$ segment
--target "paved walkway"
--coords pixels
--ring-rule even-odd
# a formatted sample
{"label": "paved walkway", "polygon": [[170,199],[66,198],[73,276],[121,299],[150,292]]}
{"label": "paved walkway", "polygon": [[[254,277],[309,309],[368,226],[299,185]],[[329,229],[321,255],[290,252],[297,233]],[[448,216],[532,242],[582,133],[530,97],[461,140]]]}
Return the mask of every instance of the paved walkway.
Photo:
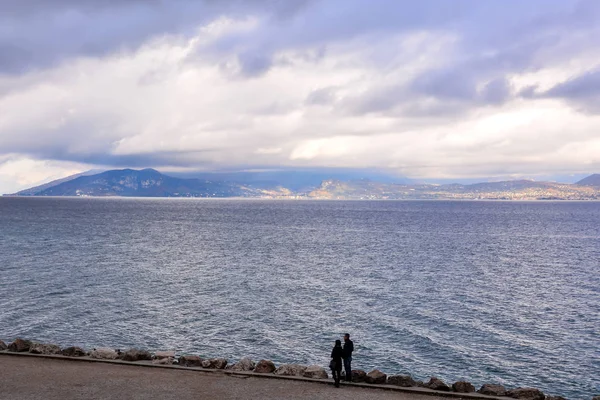
{"label": "paved walkway", "polygon": [[222,374],[210,374],[194,371],[148,368],[133,366],[27,357],[1,356],[0,361],[0,400],[15,400],[125,399],[130,400],[145,399],[204,399],[208,400],[243,399],[309,399],[346,400],[350,399],[363,400],[440,400],[440,397],[427,396],[352,387],[335,388],[331,385],[286,380],[230,376]]}

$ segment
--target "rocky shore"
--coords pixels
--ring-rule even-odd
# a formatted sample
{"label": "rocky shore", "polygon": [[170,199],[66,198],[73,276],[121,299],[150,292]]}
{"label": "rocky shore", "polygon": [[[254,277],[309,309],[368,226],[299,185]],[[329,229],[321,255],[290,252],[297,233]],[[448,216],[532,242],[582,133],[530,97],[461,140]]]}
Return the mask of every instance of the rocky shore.
{"label": "rocky shore", "polygon": [[[46,355],[58,355],[66,357],[86,358],[98,360],[119,360],[129,362],[137,362],[161,365],[175,365],[190,368],[244,372],[256,374],[308,378],[320,380],[329,380],[328,370],[318,365],[283,364],[278,366],[269,360],[262,360],[255,362],[249,358],[244,358],[232,364],[225,358],[203,358],[198,355],[183,354],[178,356],[175,351],[158,351],[152,352],[141,349],[129,349],[125,351],[106,347],[94,348],[88,351],[76,346],[62,348],[56,344],[40,343],[18,338],[8,344],[0,339],[0,352],[9,352],[28,353]],[[448,384],[436,377],[432,377],[426,382],[416,380],[409,375],[389,375],[377,369],[367,372],[356,368],[352,373],[352,382],[370,385],[387,385],[391,387],[414,388],[422,388],[425,395],[429,389],[433,395],[441,392],[469,394],[478,393],[484,395],[524,400],[566,400],[562,397],[547,395],[538,389],[525,387],[507,388],[498,384],[483,384],[478,390],[471,382],[461,381]],[[600,396],[594,396],[591,400],[600,400]]]}

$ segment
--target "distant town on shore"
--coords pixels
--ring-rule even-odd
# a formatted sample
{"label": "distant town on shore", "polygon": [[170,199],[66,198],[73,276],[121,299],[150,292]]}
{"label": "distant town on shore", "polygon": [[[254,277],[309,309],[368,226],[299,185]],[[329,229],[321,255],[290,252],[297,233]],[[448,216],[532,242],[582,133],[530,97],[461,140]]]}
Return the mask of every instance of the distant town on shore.
{"label": "distant town on shore", "polygon": [[389,179],[362,179],[342,177],[325,178],[316,183],[315,179],[320,178],[313,175],[312,180],[301,176],[295,176],[296,180],[284,179],[277,176],[256,174],[249,175],[237,174],[208,174],[195,178],[166,175],[154,169],[134,170],[130,169],[102,171],[89,171],[5,196],[23,196],[136,197],[241,198],[306,199],[363,200],[442,200],[446,199],[475,200],[600,200],[600,174],[593,174],[573,184],[543,181],[525,180],[515,180],[469,184],[443,184],[415,183],[400,179],[400,183],[395,183]]}

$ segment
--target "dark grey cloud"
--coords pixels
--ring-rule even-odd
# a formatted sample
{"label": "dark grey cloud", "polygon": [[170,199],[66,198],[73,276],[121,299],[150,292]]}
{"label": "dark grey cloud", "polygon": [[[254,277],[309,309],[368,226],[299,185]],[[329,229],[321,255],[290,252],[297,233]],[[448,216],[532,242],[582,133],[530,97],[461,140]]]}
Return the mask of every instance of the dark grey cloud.
{"label": "dark grey cloud", "polygon": [[503,77],[494,79],[486,84],[481,92],[480,97],[484,104],[501,104],[507,101],[511,95],[511,90],[510,85],[507,79]]}
{"label": "dark grey cloud", "polygon": [[570,79],[555,86],[544,93],[543,96],[548,97],[552,97],[576,100],[597,99],[600,95],[600,69],[596,69]]}
{"label": "dark grey cloud", "polygon": [[458,116],[478,107],[501,105],[510,99],[512,95],[511,87],[506,78],[502,77],[495,78],[487,82],[478,82],[475,77],[467,73],[457,73],[451,70],[449,74],[440,74],[422,75],[407,84],[372,89],[361,95],[345,101],[344,108],[351,114],[381,113],[392,116],[393,115],[406,117],[423,118],[447,117]]}
{"label": "dark grey cloud", "polygon": [[[470,7],[457,14],[453,14],[450,22],[443,26],[458,34],[458,57],[443,60],[440,64],[422,71],[407,84],[367,92],[361,102],[354,99],[352,109],[358,112],[396,112],[398,107],[414,116],[430,116],[456,113],[460,114],[479,106],[501,105],[515,96],[508,82],[509,75],[536,71],[560,61],[588,51],[595,40],[600,40],[600,31],[589,15],[600,15],[600,3],[592,1],[532,1],[518,4],[509,2],[472,2]],[[418,105],[422,99],[428,99],[427,104]],[[533,96],[534,89],[530,87],[528,95]],[[521,96],[528,94],[525,90]],[[422,25],[430,29],[434,27]]]}
{"label": "dark grey cloud", "polygon": [[[420,110],[419,115],[433,115],[437,113],[461,113],[479,106],[501,105],[515,96],[507,82],[510,75],[536,71],[561,60],[587,51],[600,37],[600,31],[594,23],[596,16],[600,16],[600,3],[592,0],[533,0],[524,3],[516,0],[480,2],[476,1],[443,2],[431,0],[401,4],[393,1],[375,0],[367,4],[362,1],[322,1],[309,4],[284,24],[265,24],[251,32],[238,32],[227,35],[199,51],[209,54],[238,54],[243,74],[253,76],[264,73],[274,65],[273,56],[278,52],[287,50],[320,47],[326,52],[327,47],[339,42],[361,37],[375,41],[382,36],[424,31],[443,32],[457,35],[457,57],[440,60],[440,64],[423,71],[407,84],[390,82],[387,88],[374,88],[366,91],[360,99],[349,99],[346,109],[359,113],[410,111]],[[399,60],[394,48],[374,61],[383,70]],[[407,103],[426,99],[428,103],[418,107]],[[306,102],[316,101],[312,94]]]}
{"label": "dark grey cloud", "polygon": [[412,81],[409,86],[411,92],[420,94],[426,96],[437,98],[441,100],[469,100],[475,98],[477,94],[475,77],[457,69],[447,69],[445,70],[437,70],[422,74]]}
{"label": "dark grey cloud", "polygon": [[[20,1],[0,0],[0,74],[18,74],[51,66],[70,58],[85,56],[103,56],[116,51],[133,50],[152,37],[168,35],[185,37],[193,35],[197,27],[221,16],[240,18],[249,15],[268,15],[275,21],[283,21],[296,13],[312,0],[293,0],[289,1],[273,0],[119,0],[60,0],[56,1],[28,0]],[[249,71],[260,69],[260,62],[245,57]],[[263,63],[270,57],[264,56],[260,59]]]}
{"label": "dark grey cloud", "polygon": [[[251,77],[264,73],[273,65],[273,55],[280,50],[320,47],[366,35],[377,41],[377,35],[389,35],[413,31],[432,30],[456,32],[467,59],[461,62],[445,60],[440,69],[428,72],[420,79],[426,92],[432,89],[426,83],[439,84],[435,77],[470,76],[471,81],[478,81],[481,74],[488,75],[495,70],[495,76],[483,76],[484,81],[499,78],[506,73],[543,64],[544,58],[537,60],[541,52],[562,35],[576,33],[592,26],[595,16],[600,15],[600,7],[596,1],[556,0],[534,0],[523,2],[514,0],[482,2],[471,0],[458,0],[451,2],[432,0],[399,3],[391,0],[288,0],[170,0],[59,0],[55,1],[31,0],[18,1],[2,0],[0,6],[0,50],[0,73],[18,73],[47,66],[71,57],[84,56],[100,56],[118,50],[135,48],[152,36],[163,35],[190,35],[197,26],[221,16],[235,17],[259,16],[266,22],[252,32],[232,33],[199,50],[203,55],[232,53],[237,56],[244,75]],[[464,96],[466,91],[473,91],[472,82],[441,83],[444,96]]]}
{"label": "dark grey cloud", "polygon": [[238,55],[238,58],[243,75],[250,77],[258,76],[269,70],[272,64],[272,60],[267,55],[249,51]]}
{"label": "dark grey cloud", "polygon": [[325,87],[327,88],[322,88],[314,90],[308,95],[305,101],[306,105],[332,105],[335,101],[335,95],[336,87]]}
{"label": "dark grey cloud", "polygon": [[600,114],[600,69],[596,69],[574,76],[544,91],[536,85],[529,86],[523,89],[519,92],[519,96],[528,99],[551,98],[563,100],[577,109],[583,112],[596,114]]}

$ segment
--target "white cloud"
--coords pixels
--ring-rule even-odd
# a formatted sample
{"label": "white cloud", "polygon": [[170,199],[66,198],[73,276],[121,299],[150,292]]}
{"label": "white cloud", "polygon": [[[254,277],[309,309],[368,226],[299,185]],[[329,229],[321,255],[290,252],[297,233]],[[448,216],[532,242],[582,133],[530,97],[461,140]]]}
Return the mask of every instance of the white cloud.
{"label": "white cloud", "polygon": [[[389,168],[414,178],[487,176],[554,171],[562,173],[600,170],[597,152],[599,118],[595,115],[578,112],[562,100],[543,99],[533,93],[545,91],[600,64],[600,56],[593,47],[566,46],[582,33],[558,42],[566,57],[558,58],[547,49],[535,53],[538,36],[525,32],[521,42],[509,43],[495,31],[475,41],[472,25],[460,30],[448,23],[395,26],[392,17],[377,15],[383,22],[355,14],[357,24],[344,21],[331,27],[315,5],[303,14],[284,23],[260,13],[233,16],[218,15],[186,33],[149,35],[134,51],[121,49],[92,56],[72,56],[50,67],[16,75],[0,75],[0,156],[10,154],[12,159],[1,164],[0,192],[101,165],[120,167],[167,167],[173,169],[299,166],[372,167]],[[533,87],[528,96],[518,96]]]}
{"label": "white cloud", "polygon": [[12,193],[20,190],[39,185],[58,179],[81,172],[86,171],[86,166],[81,164],[66,162],[59,162],[48,160],[35,160],[27,158],[15,157],[4,157],[4,159],[0,158],[0,187],[4,193]]}

